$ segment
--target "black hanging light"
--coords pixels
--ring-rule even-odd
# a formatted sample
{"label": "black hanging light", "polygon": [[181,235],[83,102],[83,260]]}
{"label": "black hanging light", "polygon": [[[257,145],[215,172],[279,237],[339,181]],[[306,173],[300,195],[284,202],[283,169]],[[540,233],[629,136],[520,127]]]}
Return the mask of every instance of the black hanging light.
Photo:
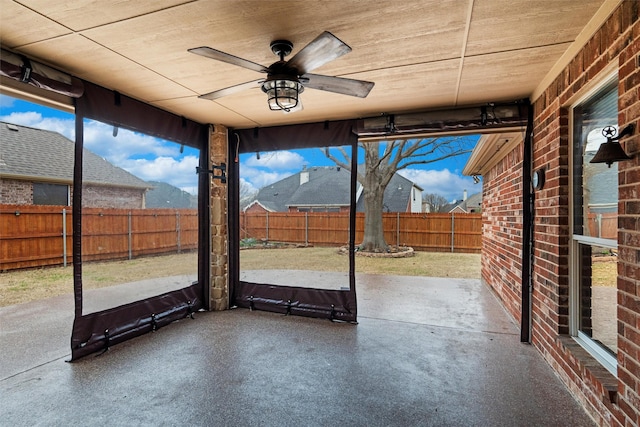
{"label": "black hanging light", "polygon": [[280,60],[270,66],[267,79],[261,85],[262,91],[266,93],[268,98],[268,105],[271,110],[280,110],[286,113],[301,110],[302,106],[299,96],[305,89],[298,79],[297,70],[289,66],[284,58],[290,54],[293,47],[292,43],[286,40],[276,40],[271,43],[271,49],[274,54],[279,56]]}
{"label": "black hanging light", "polygon": [[590,163],[606,163],[610,167],[615,162],[629,160],[632,158],[626,154],[619,141],[621,138],[632,134],[634,129],[633,123],[625,127],[617,136],[617,129],[613,126],[606,126],[602,131],[602,135],[606,137],[607,141],[601,144],[595,155],[591,160]]}
{"label": "black hanging light", "polygon": [[291,112],[297,110],[300,105],[299,94],[303,92],[304,88],[295,76],[269,76],[262,85],[262,90],[268,95],[268,105],[271,110],[282,110],[285,112]]}

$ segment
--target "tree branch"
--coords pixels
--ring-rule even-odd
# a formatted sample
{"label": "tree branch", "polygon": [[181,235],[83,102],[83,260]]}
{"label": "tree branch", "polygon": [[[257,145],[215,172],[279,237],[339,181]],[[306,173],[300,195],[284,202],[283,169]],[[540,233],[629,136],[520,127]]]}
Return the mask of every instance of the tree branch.
{"label": "tree branch", "polygon": [[[335,156],[331,153],[329,147],[325,147],[324,152],[325,156],[335,163],[338,166],[346,170],[351,171],[350,157],[347,153],[344,147],[334,147],[339,150],[343,157],[344,157],[345,161],[341,161]],[[357,171],[356,172],[357,178],[359,182],[363,185],[364,181],[364,176]]]}
{"label": "tree branch", "polygon": [[421,164],[427,164],[432,163],[452,157],[453,157],[471,152],[473,150],[463,150],[465,151],[454,152],[432,159],[420,160],[416,160],[404,163],[398,167],[398,170],[404,169],[409,166]]}

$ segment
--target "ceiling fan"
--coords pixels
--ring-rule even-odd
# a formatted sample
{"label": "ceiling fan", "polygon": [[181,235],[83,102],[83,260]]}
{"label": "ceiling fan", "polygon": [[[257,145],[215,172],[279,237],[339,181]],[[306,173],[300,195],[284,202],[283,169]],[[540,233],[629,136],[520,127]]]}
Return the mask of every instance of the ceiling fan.
{"label": "ceiling fan", "polygon": [[271,110],[280,110],[286,113],[301,110],[302,106],[299,95],[306,88],[310,88],[363,98],[367,96],[374,86],[373,82],[315,74],[309,74],[313,70],[350,52],[351,48],[329,32],[325,31],[307,45],[286,62],[284,58],[292,52],[293,44],[287,40],[275,40],[270,45],[272,52],[279,57],[278,61],[267,67],[209,47],[198,47],[187,50],[192,53],[266,74],[266,78],[262,78],[200,95],[199,98],[213,100],[255,87],[261,87],[268,97],[268,105]]}

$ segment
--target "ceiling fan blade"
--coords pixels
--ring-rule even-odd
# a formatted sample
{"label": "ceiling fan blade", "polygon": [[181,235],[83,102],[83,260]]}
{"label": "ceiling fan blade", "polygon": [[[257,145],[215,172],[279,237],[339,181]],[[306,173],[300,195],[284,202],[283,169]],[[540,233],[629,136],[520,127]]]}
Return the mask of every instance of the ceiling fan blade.
{"label": "ceiling fan blade", "polygon": [[292,57],[287,63],[287,65],[297,69],[299,75],[305,74],[317,68],[350,52],[351,48],[329,32],[325,31]]}
{"label": "ceiling fan blade", "polygon": [[375,83],[367,81],[313,74],[304,74],[300,79],[305,88],[310,88],[337,93],[356,97],[365,98],[369,94]]}
{"label": "ceiling fan blade", "polygon": [[204,46],[195,48],[188,49],[189,52],[226,63],[238,66],[259,72],[268,73],[268,68],[256,63],[235,56],[209,47]]}
{"label": "ceiling fan blade", "polygon": [[208,93],[198,96],[198,98],[205,99],[213,100],[239,92],[256,87],[258,87],[266,80],[262,79],[258,79],[260,80],[251,81],[243,83],[222,89]]}

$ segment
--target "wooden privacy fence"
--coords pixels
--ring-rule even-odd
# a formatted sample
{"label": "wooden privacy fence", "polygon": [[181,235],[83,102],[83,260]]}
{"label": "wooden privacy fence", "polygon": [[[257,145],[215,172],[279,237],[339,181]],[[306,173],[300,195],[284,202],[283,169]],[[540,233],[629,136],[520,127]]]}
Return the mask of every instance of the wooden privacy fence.
{"label": "wooden privacy fence", "polygon": [[597,213],[589,212],[587,216],[589,233],[589,236],[608,239],[617,239],[618,227],[618,212],[608,213]]}
{"label": "wooden privacy fence", "polygon": [[[196,249],[198,244],[198,224],[197,211],[190,209],[123,209],[83,208],[82,257],[84,261],[127,259],[145,255],[175,253]],[[0,270],[6,270],[53,265],[66,265],[72,261],[72,216],[70,207],[17,205],[0,205]],[[383,220],[386,241],[393,245],[405,245],[424,251],[479,253],[481,248],[482,226],[481,214],[438,214],[384,213]],[[349,213],[240,213],[240,239],[246,238],[321,246],[345,246],[348,241]],[[356,224],[356,242],[362,241],[364,229],[364,214],[358,212]]]}
{"label": "wooden privacy fence", "polygon": [[[415,213],[383,213],[383,227],[387,243],[394,245],[406,245],[422,251],[453,252],[480,253],[482,240],[482,218],[480,213],[467,214]],[[240,238],[304,244],[320,246],[333,246],[346,245],[348,241],[349,213],[299,213],[293,212],[279,213],[242,213],[240,218]],[[356,242],[362,241],[364,232],[364,214],[359,212],[356,216]]]}
{"label": "wooden privacy fence", "polygon": [[[88,261],[118,259],[130,259],[143,255],[173,253],[196,249],[198,244],[198,223],[197,210],[189,209],[123,209],[83,208],[83,216],[82,259]],[[0,270],[5,270],[52,265],[66,265],[71,262],[72,252],[72,218],[71,207],[18,205],[0,205]]]}

